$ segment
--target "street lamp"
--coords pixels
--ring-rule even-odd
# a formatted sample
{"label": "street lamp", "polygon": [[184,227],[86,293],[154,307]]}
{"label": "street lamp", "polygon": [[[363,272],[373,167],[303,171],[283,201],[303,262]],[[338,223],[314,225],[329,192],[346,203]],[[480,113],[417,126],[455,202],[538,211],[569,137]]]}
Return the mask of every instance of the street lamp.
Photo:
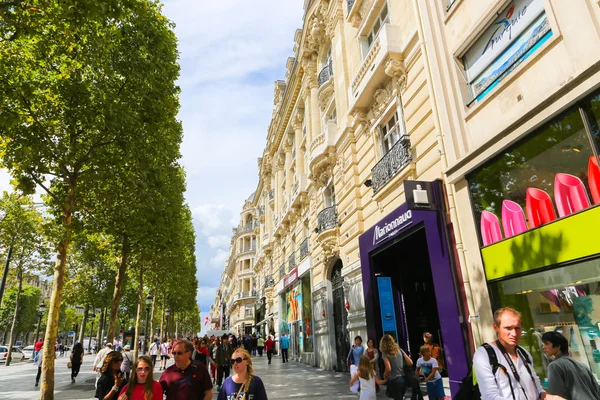
{"label": "street lamp", "polygon": [[[146,298],[146,318],[144,332],[145,338],[144,343],[148,344],[148,334],[147,334],[149,315],[150,307],[153,301],[153,296],[149,294]],[[146,346],[144,346],[144,350],[146,350]]]}
{"label": "street lamp", "polygon": [[45,303],[42,301],[40,304],[38,311],[38,321],[36,330],[35,339],[34,343],[37,343],[39,336],[39,332],[41,321],[42,316],[46,309]]}
{"label": "street lamp", "polygon": [[91,327],[88,344],[88,354],[91,354],[91,346],[92,336],[94,332],[94,324],[96,312],[96,309],[92,309],[90,310],[91,314]]}

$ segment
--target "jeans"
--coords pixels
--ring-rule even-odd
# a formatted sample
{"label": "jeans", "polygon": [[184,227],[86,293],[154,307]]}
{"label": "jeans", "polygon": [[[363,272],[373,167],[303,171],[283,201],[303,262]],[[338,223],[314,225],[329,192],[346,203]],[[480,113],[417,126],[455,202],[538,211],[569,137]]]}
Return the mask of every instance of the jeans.
{"label": "jeans", "polygon": [[227,364],[218,367],[217,386],[221,386],[223,381],[228,377],[229,377],[230,371],[230,366]]}
{"label": "jeans", "polygon": [[39,353],[39,351],[34,351],[33,363],[35,364],[37,362],[37,358]]}
{"label": "jeans", "polygon": [[402,400],[407,389],[406,383],[403,377],[388,380],[389,392],[392,396],[394,400]]}
{"label": "jeans", "polygon": [[39,381],[41,376],[42,369],[41,367],[42,366],[38,367],[38,370],[36,378],[36,384],[40,382]]}
{"label": "jeans", "polygon": [[264,347],[262,346],[261,346],[257,347],[257,348],[259,356],[261,356],[262,358],[263,354],[263,349]]}
{"label": "jeans", "polygon": [[273,351],[271,350],[267,350],[267,356],[269,365],[271,362]]}
{"label": "jeans", "polygon": [[78,363],[72,363],[71,372],[71,378],[74,379],[78,374],[80,370],[81,364],[82,363],[76,364]]}
{"label": "jeans", "polygon": [[288,355],[288,350],[287,348],[283,348],[281,349],[282,357],[282,362],[289,362]]}

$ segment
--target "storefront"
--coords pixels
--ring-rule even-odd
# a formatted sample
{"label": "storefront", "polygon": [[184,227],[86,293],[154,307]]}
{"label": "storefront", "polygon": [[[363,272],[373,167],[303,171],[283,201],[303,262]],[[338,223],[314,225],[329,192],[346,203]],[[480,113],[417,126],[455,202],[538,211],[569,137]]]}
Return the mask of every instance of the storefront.
{"label": "storefront", "polygon": [[482,256],[493,309],[510,306],[522,312],[524,330],[522,344],[533,355],[538,375],[545,383],[548,361],[541,348],[541,335],[548,331],[560,331],[569,341],[571,355],[591,368],[596,378],[600,378],[600,242],[597,235],[600,218],[600,173],[598,155],[600,140],[599,120],[600,116],[600,95],[596,94],[580,100],[570,108],[467,176],[476,221],[478,225]]}
{"label": "storefront", "polygon": [[402,348],[416,360],[424,332],[431,332],[443,349],[452,392],[458,391],[458,384],[468,371],[467,355],[470,351],[470,335],[463,313],[463,302],[459,276],[455,276],[454,257],[449,244],[442,184],[437,182],[424,182],[415,188],[415,198],[405,182],[405,191],[410,193],[410,199],[359,237],[362,276],[368,336],[378,341],[383,335],[388,333],[395,337]]}
{"label": "storefront", "polygon": [[309,362],[306,355],[314,352],[312,328],[312,311],[311,296],[310,273],[306,273],[299,278],[299,273],[300,267],[297,267],[284,277],[284,289],[281,295],[281,300],[282,308],[280,311],[280,334],[284,333],[288,335],[290,339],[289,357],[298,361]]}

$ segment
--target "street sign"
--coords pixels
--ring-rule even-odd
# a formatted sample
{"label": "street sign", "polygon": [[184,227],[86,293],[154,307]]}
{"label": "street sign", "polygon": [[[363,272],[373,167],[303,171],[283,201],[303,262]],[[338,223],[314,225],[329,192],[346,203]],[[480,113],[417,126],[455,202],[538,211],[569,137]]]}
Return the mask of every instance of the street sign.
{"label": "street sign", "polygon": [[75,336],[75,332],[74,331],[70,331],[69,333],[68,331],[68,337],[73,337]]}

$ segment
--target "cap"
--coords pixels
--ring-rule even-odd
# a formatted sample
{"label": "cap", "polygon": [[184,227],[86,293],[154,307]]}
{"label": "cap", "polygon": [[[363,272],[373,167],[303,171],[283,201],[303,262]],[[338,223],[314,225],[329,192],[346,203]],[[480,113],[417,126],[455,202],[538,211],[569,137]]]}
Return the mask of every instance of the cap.
{"label": "cap", "polygon": [[113,344],[109,342],[107,343],[106,344],[107,347],[112,347],[113,345]]}
{"label": "cap", "polygon": [[124,349],[129,350],[130,350],[130,345],[126,345],[125,344]]}

